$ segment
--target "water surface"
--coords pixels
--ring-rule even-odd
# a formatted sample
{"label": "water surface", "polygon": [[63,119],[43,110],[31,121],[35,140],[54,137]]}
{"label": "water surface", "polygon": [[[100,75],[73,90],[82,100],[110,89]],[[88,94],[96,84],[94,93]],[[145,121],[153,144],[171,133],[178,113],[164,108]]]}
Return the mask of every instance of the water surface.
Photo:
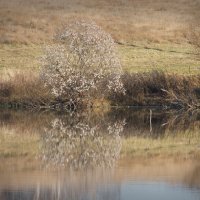
{"label": "water surface", "polygon": [[[148,110],[116,110],[105,114],[89,113],[72,113],[16,111],[1,110],[0,119],[0,200],[43,199],[101,200],[105,199],[108,200],[127,200],[131,199],[144,200],[148,199],[193,200],[200,200],[200,160],[198,156],[199,148],[199,122],[200,118],[198,113],[180,113],[153,110],[152,116]],[[150,147],[144,149],[142,145],[157,144],[157,141],[163,141],[159,145],[170,143],[176,145],[169,147],[177,151],[165,149],[171,153],[165,154],[162,147],[157,146],[152,152]],[[139,146],[127,148],[129,140],[141,142],[141,151],[140,148],[140,143],[131,143]],[[177,143],[171,142],[172,139]]]}

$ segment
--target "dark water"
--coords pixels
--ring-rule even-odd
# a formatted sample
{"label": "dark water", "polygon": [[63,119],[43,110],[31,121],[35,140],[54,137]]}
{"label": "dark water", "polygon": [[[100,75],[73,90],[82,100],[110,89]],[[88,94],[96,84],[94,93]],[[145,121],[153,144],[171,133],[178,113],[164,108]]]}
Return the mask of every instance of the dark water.
{"label": "dark water", "polygon": [[154,200],[158,199],[167,200],[200,200],[200,160],[197,155],[192,150],[189,155],[178,157],[173,155],[165,157],[161,156],[147,156],[141,157],[134,156],[134,152],[122,157],[120,152],[124,151],[123,141],[132,137],[136,137],[157,140],[161,138],[165,138],[166,133],[174,137],[178,134],[189,135],[189,141],[199,140],[198,134],[200,122],[200,115],[197,113],[180,113],[169,111],[161,111],[153,110],[152,116],[148,110],[116,110],[105,114],[83,113],[54,113],[45,111],[41,112],[19,111],[0,110],[0,200],[17,200],[34,199],[49,200],[53,199],[82,200],[130,200],[134,199],[139,200]]}

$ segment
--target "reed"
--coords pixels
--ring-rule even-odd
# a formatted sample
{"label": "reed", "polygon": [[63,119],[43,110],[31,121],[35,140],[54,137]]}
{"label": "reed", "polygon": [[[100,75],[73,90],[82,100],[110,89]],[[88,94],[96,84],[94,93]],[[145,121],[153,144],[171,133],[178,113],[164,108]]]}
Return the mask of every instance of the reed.
{"label": "reed", "polygon": [[200,89],[200,75],[189,76],[185,76],[173,74],[168,74],[161,71],[154,71],[146,73],[132,73],[134,74],[126,73],[122,75],[122,81],[126,90],[125,96],[112,93],[108,98],[112,103],[113,105],[134,106],[168,106],[172,108],[195,108],[199,107]]}
{"label": "reed", "polygon": [[[157,106],[181,109],[195,109],[200,107],[200,75],[186,76],[165,73],[160,71],[151,71],[153,72],[141,73],[124,73],[121,78],[126,92],[124,95],[119,93],[111,92],[107,95],[105,95],[104,100],[101,99],[102,102],[109,102],[111,106]],[[29,71],[31,72],[17,72],[13,74],[2,75],[0,82],[0,104],[10,106],[14,105],[19,106],[42,108],[56,108],[57,105],[66,103],[65,99],[57,98],[51,94],[50,89],[46,87],[40,78],[38,73]],[[90,102],[98,102],[97,95],[93,92],[90,97],[92,99],[83,101],[85,106]],[[101,107],[101,103],[94,103],[93,106],[97,105]]]}

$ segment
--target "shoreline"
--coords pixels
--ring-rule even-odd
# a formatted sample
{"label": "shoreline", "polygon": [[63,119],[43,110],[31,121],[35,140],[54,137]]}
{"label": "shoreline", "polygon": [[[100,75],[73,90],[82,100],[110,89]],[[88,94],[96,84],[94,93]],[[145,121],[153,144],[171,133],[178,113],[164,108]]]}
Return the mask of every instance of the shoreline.
{"label": "shoreline", "polygon": [[126,94],[116,93],[112,91],[107,94],[104,88],[100,88],[96,91],[90,91],[85,94],[80,95],[79,99],[69,100],[72,97],[65,95],[62,97],[56,97],[52,95],[50,88],[45,87],[43,82],[37,73],[31,73],[31,71],[27,73],[17,73],[7,79],[2,79],[0,82],[0,107],[11,108],[34,108],[41,109],[45,108],[63,110],[75,110],[84,109],[89,107],[93,108],[98,107],[130,107],[143,108],[147,107],[149,108],[154,107],[170,109],[200,109],[200,74],[187,76],[165,73],[161,71],[155,71],[143,73],[126,73],[122,74],[121,78]]}

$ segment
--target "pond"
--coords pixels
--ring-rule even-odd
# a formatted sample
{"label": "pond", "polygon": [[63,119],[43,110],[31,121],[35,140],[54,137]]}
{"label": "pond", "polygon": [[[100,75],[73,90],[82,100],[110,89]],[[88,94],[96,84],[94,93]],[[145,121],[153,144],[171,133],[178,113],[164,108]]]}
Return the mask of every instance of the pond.
{"label": "pond", "polygon": [[132,109],[115,109],[108,111],[91,111],[80,113],[51,112],[46,110],[38,111],[16,110],[0,110],[0,200],[23,200],[27,199],[50,200],[105,200],[130,200],[134,199],[141,200],[154,200],[159,199],[168,200],[200,200],[200,114],[196,112],[184,112],[153,109]]}

